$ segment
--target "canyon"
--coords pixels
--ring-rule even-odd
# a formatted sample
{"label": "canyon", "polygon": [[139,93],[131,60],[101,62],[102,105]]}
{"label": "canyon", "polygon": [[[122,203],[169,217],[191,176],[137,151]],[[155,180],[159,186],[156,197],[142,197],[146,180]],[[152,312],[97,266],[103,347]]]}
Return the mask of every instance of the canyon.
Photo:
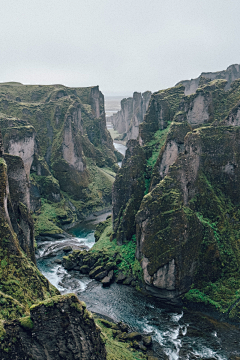
{"label": "canyon", "polygon": [[[1,342],[0,353],[2,359],[62,359],[115,359],[109,355],[111,350],[104,326],[86,309],[86,305],[73,294],[61,294],[41,273],[36,266],[35,247],[48,242],[53,243],[68,238],[70,229],[83,220],[111,210],[112,214],[96,226],[95,242],[91,249],[77,245],[64,249],[59,263],[64,271],[82,274],[98,281],[104,288],[118,284],[129,285],[141,292],[141,296],[152,297],[158,302],[171,306],[203,311],[219,320],[232,323],[239,327],[240,319],[240,276],[239,271],[240,251],[239,194],[240,124],[240,90],[239,65],[232,65],[225,71],[214,73],[203,73],[195,80],[184,81],[171,88],[156,92],[134,93],[133,98],[121,100],[121,111],[108,118],[118,132],[124,134],[127,150],[124,158],[114,147],[112,138],[107,130],[103,95],[97,86],[86,88],[69,88],[61,85],[43,86],[14,83],[0,84],[0,153],[1,271],[0,294],[2,307],[0,332]],[[124,351],[131,347],[137,358],[155,359],[156,353],[147,350],[140,339],[139,343],[132,341]],[[111,325],[116,332],[116,340],[120,342],[131,335],[121,335],[121,325]],[[240,355],[238,349],[230,354],[234,360]],[[174,359],[165,351],[161,359]],[[122,160],[121,168],[116,164]]]}

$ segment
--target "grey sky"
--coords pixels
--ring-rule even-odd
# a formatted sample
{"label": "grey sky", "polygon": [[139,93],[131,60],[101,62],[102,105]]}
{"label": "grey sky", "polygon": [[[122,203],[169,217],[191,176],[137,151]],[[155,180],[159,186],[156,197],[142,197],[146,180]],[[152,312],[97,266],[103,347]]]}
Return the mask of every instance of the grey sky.
{"label": "grey sky", "polygon": [[59,83],[69,86],[84,86],[99,85],[104,94],[118,94],[129,95],[134,91],[157,90],[172,86],[180,80],[197,77],[202,71],[215,71],[224,69],[231,64],[240,62],[240,23],[239,19],[240,9],[240,0],[234,0],[95,0],[0,0],[0,81],[18,81],[28,84],[46,84]]}

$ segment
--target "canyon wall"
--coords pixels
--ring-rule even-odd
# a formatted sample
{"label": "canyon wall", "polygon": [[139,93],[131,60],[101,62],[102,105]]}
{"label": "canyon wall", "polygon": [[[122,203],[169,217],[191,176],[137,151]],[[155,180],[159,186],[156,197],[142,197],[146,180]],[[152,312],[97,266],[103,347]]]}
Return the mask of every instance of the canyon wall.
{"label": "canyon wall", "polygon": [[137,139],[139,131],[139,125],[143,120],[147,110],[151,95],[151,91],[147,91],[143,93],[134,92],[133,97],[125,98],[121,101],[121,110],[107,119],[112,122],[114,129],[121,134],[125,134],[126,140],[133,139]]}
{"label": "canyon wall", "polygon": [[20,360],[29,359],[89,359],[102,360],[106,359],[106,352],[105,347],[100,337],[100,330],[96,327],[91,313],[87,311],[85,304],[80,302],[74,294],[65,295],[61,296],[58,290],[51,285],[35,266],[33,223],[30,211],[29,181],[23,161],[19,156],[4,154],[1,132],[0,133],[0,264],[0,301],[1,305],[0,322],[0,359],[16,359]]}
{"label": "canyon wall", "polygon": [[[203,81],[194,94],[186,96],[184,86],[180,84],[170,89],[159,91],[153,94],[144,121],[140,124],[138,142],[128,144],[126,161],[117,175],[113,188],[113,238],[123,243],[131,242],[136,235],[136,257],[141,265],[146,290],[155,296],[170,303],[191,302],[207,305],[213,310],[226,312],[228,318],[240,321],[239,298],[236,292],[240,282],[238,268],[240,264],[240,249],[238,243],[240,228],[238,217],[240,194],[237,184],[240,180],[240,151],[239,122],[240,80],[236,80],[231,84],[230,89],[226,90],[227,80],[220,79],[211,81]],[[123,234],[121,223],[132,217],[132,230]],[[127,199],[120,197],[123,188],[128,188],[129,195]],[[132,207],[128,199],[138,199]],[[136,169],[136,181],[132,176]],[[133,188],[134,181],[139,184]],[[144,184],[143,190],[140,184]]]}
{"label": "canyon wall", "polygon": [[[2,83],[0,87],[0,129],[2,130],[4,150],[6,154],[18,156],[22,159],[29,183],[30,198],[29,202],[31,210],[38,214],[35,218],[37,235],[60,233],[62,228],[84,218],[90,213],[103,209],[111,204],[111,189],[114,177],[109,175],[109,170],[114,174],[118,169],[117,163],[119,155],[114,148],[112,139],[106,128],[106,123],[104,105],[104,97],[98,86],[85,88],[70,88],[60,85],[24,85],[17,83]],[[45,211],[49,211],[49,204],[52,208],[53,216],[50,220]]]}
{"label": "canyon wall", "polygon": [[197,78],[189,80],[183,80],[176,84],[177,85],[181,83],[185,88],[185,95],[190,95],[196,92],[197,88],[201,85],[202,81],[207,81],[205,80],[206,78],[209,82],[210,81],[217,79],[223,79],[227,80],[227,82],[225,86],[225,90],[229,89],[232,82],[240,78],[240,65],[238,64],[233,64],[235,65],[230,65],[226,70],[214,72],[204,72]]}

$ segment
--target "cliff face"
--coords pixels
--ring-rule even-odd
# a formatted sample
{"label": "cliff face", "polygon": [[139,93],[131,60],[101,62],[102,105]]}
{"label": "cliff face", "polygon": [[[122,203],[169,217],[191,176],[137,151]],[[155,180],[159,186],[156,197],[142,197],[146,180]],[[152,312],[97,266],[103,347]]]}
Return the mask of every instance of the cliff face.
{"label": "cliff face", "polygon": [[177,85],[181,83],[185,88],[185,95],[190,95],[196,92],[197,88],[201,85],[202,81],[206,81],[207,80],[211,81],[217,79],[224,79],[228,82],[225,85],[225,90],[231,89],[230,88],[230,86],[233,81],[240,78],[240,65],[238,64],[233,64],[235,65],[230,65],[226,70],[214,72],[203,72],[198,78],[189,80],[183,80],[176,84]]}
{"label": "cliff face", "polygon": [[90,359],[97,360],[102,360],[106,359],[106,351],[100,336],[100,329],[96,328],[92,315],[87,311],[84,303],[80,302],[74,294],[70,294],[65,296],[56,296],[49,299],[30,308],[30,316],[9,322],[5,324],[5,335],[4,340],[8,347],[8,352],[0,349],[1,359],[25,359],[27,358],[43,360],[78,359],[86,360]]}
{"label": "cliff face", "polygon": [[[10,164],[10,169],[8,170],[7,164],[3,157],[0,158],[0,177],[1,181],[0,188],[0,220],[0,246],[1,266],[0,271],[1,293],[1,297],[8,300],[2,302],[4,309],[6,305],[6,311],[0,314],[5,318],[11,318],[16,313],[24,314],[30,304],[34,303],[37,300],[42,300],[47,297],[47,293],[54,295],[58,293],[39,272],[33,263],[34,259],[33,245],[32,226],[31,216],[28,211],[26,199],[28,199],[28,192],[24,193],[24,189],[27,190],[27,178],[25,172],[25,178],[22,171],[19,172],[19,179],[12,177],[12,171],[11,167],[15,162],[16,170],[20,169],[24,170],[22,160],[13,156],[9,162],[9,154],[6,161]],[[19,302],[20,307],[7,310],[8,302],[13,304]],[[30,260],[22,250],[26,252],[33,261]],[[20,236],[20,243],[17,237],[18,233]],[[19,184],[15,184],[18,180]],[[10,175],[8,179],[8,172]],[[13,184],[15,185],[13,190]]]}
{"label": "cliff face", "polygon": [[[193,95],[185,96],[182,84],[153,94],[144,121],[140,126],[139,141],[146,160],[128,157],[124,174],[119,172],[115,181],[116,185],[121,180],[121,188],[131,182],[130,169],[134,160],[135,167],[139,168],[145,181],[145,194],[140,203],[133,225],[137,241],[136,256],[142,266],[145,285],[147,290],[156,296],[167,301],[176,302],[184,295],[185,300],[207,304],[216,310],[226,312],[231,319],[240,320],[238,303],[240,299],[236,290],[240,284],[239,266],[240,258],[240,249],[238,243],[240,229],[238,218],[240,195],[238,187],[240,159],[239,114],[240,88],[240,79],[233,82],[229,90],[225,90],[226,80],[203,81],[201,86]],[[121,192],[114,184],[113,189],[114,208],[116,210],[115,218],[126,210],[118,197]],[[133,191],[132,196],[139,193]],[[135,154],[132,147],[131,154]]]}
{"label": "cliff face", "polygon": [[121,134],[126,134],[126,140],[133,139],[137,139],[139,131],[139,125],[143,120],[146,113],[151,95],[151,91],[147,91],[142,94],[134,91],[133,97],[128,98],[121,100],[121,110],[115,114],[108,118],[113,124],[114,129],[118,131]]}
{"label": "cliff face", "polygon": [[14,155],[4,154],[2,146],[2,138],[0,133],[0,260],[0,301],[1,305],[0,322],[0,359],[7,359],[74,359],[106,359],[106,351],[100,336],[100,331],[96,327],[91,314],[87,311],[84,303],[79,302],[74,294],[60,296],[58,292],[39,271],[34,264],[33,224],[29,209],[30,204],[29,193],[29,182],[22,159]]}
{"label": "cliff face", "polygon": [[[118,167],[112,140],[106,128],[104,105],[104,98],[98,87],[80,88],[68,88],[61,85],[45,86],[35,86],[16,84],[0,84],[0,127],[2,131],[5,153],[21,157],[30,183],[30,203],[32,211],[41,210],[42,220],[37,220],[36,227],[37,233],[61,232],[61,228],[65,222],[69,224],[84,217],[89,213],[110,205],[113,177],[109,176],[108,170],[116,171]],[[43,219],[45,215],[46,201],[52,206],[52,214],[56,213],[55,209],[57,204],[57,213],[52,219],[53,226]],[[42,226],[45,221],[46,227]]]}
{"label": "cliff face", "polygon": [[[135,233],[134,228],[135,220],[135,216],[139,208],[145,189],[145,183],[143,174],[145,167],[145,155],[142,149],[139,145],[136,140],[129,140],[127,144],[128,148],[123,162],[113,186],[113,190],[112,202],[113,210],[114,236],[116,236],[118,245],[125,243],[130,240]],[[128,181],[123,181],[128,178]]]}

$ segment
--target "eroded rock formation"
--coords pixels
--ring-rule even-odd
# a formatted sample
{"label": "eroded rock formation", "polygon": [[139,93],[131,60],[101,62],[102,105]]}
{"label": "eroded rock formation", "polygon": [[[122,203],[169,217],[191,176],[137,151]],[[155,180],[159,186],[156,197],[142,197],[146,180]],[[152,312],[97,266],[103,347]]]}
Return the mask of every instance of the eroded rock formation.
{"label": "eroded rock formation", "polygon": [[3,141],[5,153],[21,157],[30,183],[30,205],[33,212],[37,211],[40,216],[45,217],[45,207],[43,202],[47,201],[52,207],[52,214],[56,214],[51,220],[47,219],[37,220],[36,225],[37,234],[61,232],[62,227],[71,224],[97,209],[110,206],[111,200],[111,189],[114,177],[108,175],[108,169],[114,172],[118,170],[116,153],[111,137],[106,128],[104,105],[104,97],[98,86],[86,88],[69,88],[61,85],[45,86],[35,86],[7,83],[9,84],[0,84],[1,91],[0,102],[0,126],[3,136]]}
{"label": "eroded rock formation", "polygon": [[[136,213],[139,208],[142,198],[144,194],[145,186],[144,178],[143,174],[145,166],[145,156],[143,151],[136,140],[129,140],[127,144],[128,147],[123,162],[113,186],[113,193],[112,200],[113,212],[114,236],[116,235],[118,244],[121,245],[126,241],[130,241],[135,232],[134,230],[135,218]],[[128,178],[128,182],[124,180]]]}
{"label": "eroded rock formation", "polygon": [[1,153],[0,162],[0,286],[0,301],[1,305],[0,322],[0,359],[16,359],[20,360],[29,359],[97,359],[95,360],[106,359],[106,352],[105,347],[100,337],[100,331],[96,326],[91,314],[87,311],[84,303],[79,302],[74,294],[60,296],[59,291],[53,287],[34,265],[35,258],[34,253],[33,223],[29,210],[30,203],[29,198],[29,182],[22,159],[20,157],[3,153],[0,134],[0,149]]}
{"label": "eroded rock formation", "polygon": [[204,72],[197,78],[189,80],[183,80],[176,84],[177,85],[181,83],[185,88],[185,95],[190,95],[196,92],[197,88],[201,85],[203,81],[211,81],[217,79],[223,79],[227,80],[227,82],[225,86],[225,90],[229,89],[232,82],[240,78],[240,65],[238,64],[233,64],[235,65],[230,65],[226,70],[214,72]]}
{"label": "eroded rock formation", "polygon": [[139,125],[143,120],[148,107],[149,102],[151,95],[151,91],[147,91],[143,93],[134,92],[133,97],[126,98],[121,101],[121,110],[107,119],[113,123],[113,127],[121,134],[125,134],[126,140],[133,139],[137,139],[139,131]]}

